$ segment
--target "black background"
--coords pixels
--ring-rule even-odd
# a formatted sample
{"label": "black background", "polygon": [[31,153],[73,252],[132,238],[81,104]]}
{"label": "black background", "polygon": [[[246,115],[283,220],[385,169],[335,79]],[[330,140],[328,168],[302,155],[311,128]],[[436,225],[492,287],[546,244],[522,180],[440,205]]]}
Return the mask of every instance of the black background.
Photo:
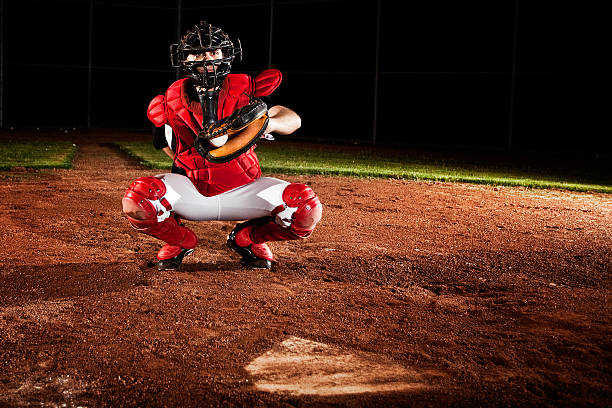
{"label": "black background", "polygon": [[[303,125],[293,138],[388,145],[462,147],[507,150],[529,150],[610,153],[612,68],[608,57],[612,28],[602,2],[504,1],[476,1],[380,2],[378,95],[376,99],[377,1],[273,1],[216,1],[182,0],[181,32],[203,19],[240,38],[244,51],[244,61],[235,64],[233,71],[255,74],[267,67],[272,43],[271,66],[282,70],[284,80],[276,94],[276,101],[292,108],[302,116]],[[151,98],[164,91],[177,77],[169,62],[169,45],[177,40],[178,1],[86,1],[3,1],[3,127],[91,127],[149,131],[146,108]],[[270,38],[271,10],[273,10],[272,42]],[[377,109],[376,129],[374,125],[375,105]],[[91,55],[91,88],[89,62]]]}

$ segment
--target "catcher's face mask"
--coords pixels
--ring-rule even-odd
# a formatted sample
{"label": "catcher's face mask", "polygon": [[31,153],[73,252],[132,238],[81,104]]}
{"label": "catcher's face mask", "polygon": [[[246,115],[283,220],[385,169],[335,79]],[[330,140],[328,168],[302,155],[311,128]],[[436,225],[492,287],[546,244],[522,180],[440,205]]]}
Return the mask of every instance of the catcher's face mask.
{"label": "catcher's face mask", "polygon": [[227,34],[220,29],[202,21],[184,35],[179,44],[173,44],[169,47],[172,66],[176,68],[181,67],[186,75],[192,78],[195,84],[206,90],[219,88],[231,69],[233,61],[237,56],[241,61],[242,51],[240,42],[237,38],[237,46],[232,42]]}

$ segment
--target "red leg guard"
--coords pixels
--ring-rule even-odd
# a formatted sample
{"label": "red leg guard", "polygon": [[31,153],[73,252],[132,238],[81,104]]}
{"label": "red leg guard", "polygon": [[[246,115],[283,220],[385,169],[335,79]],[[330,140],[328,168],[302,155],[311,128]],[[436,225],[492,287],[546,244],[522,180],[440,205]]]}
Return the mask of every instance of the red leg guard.
{"label": "red leg guard", "polygon": [[167,243],[158,254],[158,259],[168,259],[178,255],[182,249],[193,249],[197,244],[197,237],[191,230],[183,226],[179,226],[176,219],[172,217],[167,218],[159,223],[157,212],[149,200],[159,200],[166,207],[164,203],[165,185],[158,179],[154,177],[142,177],[133,182],[127,190],[122,201],[123,210],[132,226],[139,231],[159,239]]}
{"label": "red leg guard", "polygon": [[286,186],[283,192],[282,198],[285,204],[278,207],[272,212],[272,216],[276,217],[276,221],[289,227],[284,228],[274,223],[264,225],[255,229],[253,233],[255,234],[254,242],[259,242],[305,238],[311,235],[316,225],[320,220],[322,216],[322,206],[318,197],[310,187],[304,184],[293,183]]}
{"label": "red leg guard", "polygon": [[150,221],[135,220],[128,217],[129,221],[137,230],[141,232],[159,239],[173,246],[178,246],[187,249],[193,249],[197,244],[197,236],[188,228],[183,226],[179,226],[176,220],[171,217],[164,220],[153,225],[150,225]]}
{"label": "red leg guard", "polygon": [[243,257],[243,263],[252,267],[270,269],[273,261],[273,255],[266,242],[271,241],[294,240],[308,237],[313,231],[322,214],[322,206],[316,194],[305,184],[292,183],[286,186],[282,197],[284,202],[272,211],[271,216],[254,219],[238,225],[228,236],[228,245]]}
{"label": "red leg guard", "polygon": [[254,227],[252,225],[241,230],[236,234],[235,238],[235,242],[238,246],[243,247],[250,247],[250,249],[254,255],[260,258],[265,259],[272,261],[274,260],[273,254],[269,247],[264,243],[265,241],[256,243],[252,240],[251,235]]}
{"label": "red leg guard", "polygon": [[293,232],[290,228],[282,227],[274,222],[270,222],[258,227],[254,227],[251,231],[250,238],[254,244],[260,244],[271,241],[294,240],[302,238],[302,237]]}
{"label": "red leg guard", "polygon": [[300,237],[308,237],[312,232],[322,216],[322,206],[318,197],[310,187],[304,184],[292,183],[287,186],[283,192],[282,198],[286,205],[293,208],[298,207],[293,215],[291,223],[291,230]]}

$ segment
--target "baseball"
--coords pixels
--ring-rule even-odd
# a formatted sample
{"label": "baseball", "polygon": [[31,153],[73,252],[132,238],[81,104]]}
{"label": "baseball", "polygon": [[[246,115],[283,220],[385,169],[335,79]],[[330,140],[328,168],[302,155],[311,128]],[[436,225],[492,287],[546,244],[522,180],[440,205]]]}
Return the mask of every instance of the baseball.
{"label": "baseball", "polygon": [[227,141],[228,139],[228,135],[227,134],[223,135],[212,139],[211,138],[209,142],[215,147],[220,147],[224,145]]}

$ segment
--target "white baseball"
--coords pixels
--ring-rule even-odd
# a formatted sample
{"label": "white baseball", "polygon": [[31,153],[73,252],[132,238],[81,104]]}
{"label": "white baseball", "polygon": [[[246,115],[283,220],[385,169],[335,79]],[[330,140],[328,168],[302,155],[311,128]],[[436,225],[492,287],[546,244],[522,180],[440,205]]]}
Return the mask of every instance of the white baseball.
{"label": "white baseball", "polygon": [[215,147],[219,147],[223,146],[226,143],[228,139],[228,135],[227,134],[220,136],[219,136],[208,141]]}

